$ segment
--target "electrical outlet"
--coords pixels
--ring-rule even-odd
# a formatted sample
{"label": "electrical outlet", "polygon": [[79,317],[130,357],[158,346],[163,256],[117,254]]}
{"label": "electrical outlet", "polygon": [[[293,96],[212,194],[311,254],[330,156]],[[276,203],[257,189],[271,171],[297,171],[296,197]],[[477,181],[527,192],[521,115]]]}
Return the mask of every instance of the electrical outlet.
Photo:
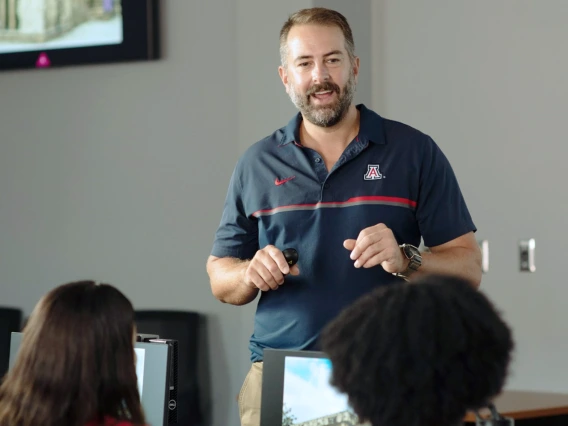
{"label": "electrical outlet", "polygon": [[522,272],[535,272],[536,268],[535,263],[535,250],[536,244],[534,238],[531,239],[519,241],[520,270]]}
{"label": "electrical outlet", "polygon": [[478,243],[481,252],[482,258],[482,271],[483,273],[487,273],[489,269],[489,247],[488,240],[479,240]]}

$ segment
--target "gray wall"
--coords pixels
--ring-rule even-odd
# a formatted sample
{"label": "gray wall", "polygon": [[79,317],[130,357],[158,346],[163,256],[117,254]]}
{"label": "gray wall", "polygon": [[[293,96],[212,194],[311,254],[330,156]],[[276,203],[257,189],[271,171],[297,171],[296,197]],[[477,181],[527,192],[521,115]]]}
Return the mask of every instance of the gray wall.
{"label": "gray wall", "polygon": [[[565,220],[568,215],[568,204],[563,173],[568,152],[564,127],[568,110],[568,57],[566,53],[568,2],[561,0],[512,0],[464,2],[433,0],[426,3],[396,0],[376,0],[373,7],[374,75],[373,98],[375,107],[385,116],[408,123],[431,135],[440,145],[453,164],[478,229],[478,238],[490,240],[490,272],[483,277],[482,288],[495,300],[513,326],[518,346],[508,387],[515,388],[568,391],[568,371],[565,367],[568,354],[568,315],[565,308],[568,295],[565,270],[566,240]],[[517,240],[532,237],[536,239],[536,272],[532,274],[518,272]]]}
{"label": "gray wall", "polygon": [[195,310],[207,315],[212,368],[214,425],[224,426],[237,424],[236,396],[246,370],[247,345],[239,336],[243,326],[240,309],[219,303],[211,296],[205,265],[222,206],[223,198],[239,148],[237,105],[237,3],[233,1],[213,2],[163,2],[163,33],[164,59],[157,62],[4,73],[0,74],[0,305],[21,306],[28,314],[41,295],[57,284],[80,278],[91,278],[116,284],[130,297],[137,308],[167,308]]}

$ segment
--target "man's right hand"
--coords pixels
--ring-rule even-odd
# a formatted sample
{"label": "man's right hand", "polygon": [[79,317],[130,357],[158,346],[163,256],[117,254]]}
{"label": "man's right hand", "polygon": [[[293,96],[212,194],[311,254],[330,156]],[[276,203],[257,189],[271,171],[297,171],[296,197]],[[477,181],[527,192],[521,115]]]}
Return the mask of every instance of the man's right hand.
{"label": "man's right hand", "polygon": [[299,275],[300,271],[297,265],[290,267],[287,262],[281,250],[272,245],[268,245],[262,249],[258,250],[245,271],[244,284],[252,288],[257,288],[262,291],[277,290],[284,282],[284,275]]}

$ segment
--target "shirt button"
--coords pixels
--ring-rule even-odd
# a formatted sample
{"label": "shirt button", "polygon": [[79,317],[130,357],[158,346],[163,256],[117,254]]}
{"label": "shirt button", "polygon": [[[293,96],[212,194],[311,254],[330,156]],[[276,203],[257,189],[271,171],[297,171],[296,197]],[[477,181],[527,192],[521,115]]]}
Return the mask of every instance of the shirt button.
{"label": "shirt button", "polygon": [[330,187],[330,184],[329,183],[325,183],[324,186],[325,190],[326,189]]}
{"label": "shirt button", "polygon": [[320,163],[321,162],[321,158],[319,157],[318,156],[315,160],[316,163]]}

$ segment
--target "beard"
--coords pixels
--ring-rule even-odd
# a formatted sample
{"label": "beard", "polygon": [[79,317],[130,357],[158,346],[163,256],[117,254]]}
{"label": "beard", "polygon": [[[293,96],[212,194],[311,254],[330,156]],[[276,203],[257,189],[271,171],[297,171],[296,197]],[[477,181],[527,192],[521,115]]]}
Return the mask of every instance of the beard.
{"label": "beard", "polygon": [[[289,82],[289,95],[291,100],[300,111],[303,117],[314,125],[321,127],[332,127],[341,121],[347,112],[354,98],[356,84],[353,72],[351,72],[348,81],[342,90],[337,84],[330,82],[326,82],[314,85],[304,94],[297,90],[293,83]],[[316,92],[330,91],[337,94],[337,98],[333,103],[326,105],[313,105],[311,96]]]}

